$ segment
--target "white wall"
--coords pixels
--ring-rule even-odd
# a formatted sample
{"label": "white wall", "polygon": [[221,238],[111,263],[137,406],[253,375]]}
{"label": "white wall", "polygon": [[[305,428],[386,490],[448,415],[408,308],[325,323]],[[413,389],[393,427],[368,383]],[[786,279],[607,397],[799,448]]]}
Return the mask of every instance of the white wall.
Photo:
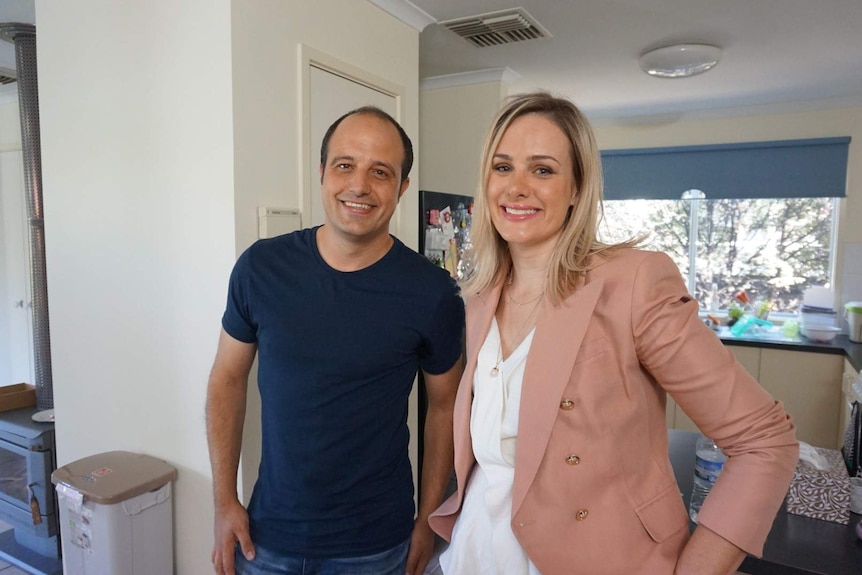
{"label": "white wall", "polygon": [[482,144],[491,122],[507,92],[507,87],[502,82],[486,82],[443,88],[423,89],[420,94],[420,156],[421,160],[420,189],[474,196],[479,180]]}
{"label": "white wall", "polygon": [[[176,573],[194,575],[211,572],[212,517],[211,484],[203,415],[207,375],[213,358],[230,268],[238,254],[256,239],[257,205],[299,207],[301,109],[297,47],[300,42],[405,88],[403,125],[415,142],[418,138],[418,33],[367,2],[279,0],[147,1],[83,0],[75,3],[37,0],[38,49],[46,228],[58,457],[60,465],[94,453],[116,449],[147,453],[165,459],[179,469],[175,498]],[[401,202],[400,238],[415,248],[418,240],[416,171],[413,183]],[[242,490],[247,495],[256,476],[259,429],[253,412],[244,444]]]}
{"label": "white wall", "polygon": [[145,453],[164,459],[179,469],[174,498],[177,574],[211,573],[212,510],[210,474],[203,420],[206,379],[213,358],[225,294],[225,281],[235,258],[230,0],[147,2],[100,0],[63,2],[37,1],[38,51],[48,280],[58,456],[59,465],[99,452],[118,449]]}
{"label": "white wall", "polygon": [[838,245],[835,276],[836,305],[840,305],[849,300],[862,300],[862,189],[862,107],[787,114],[745,116],[697,121],[685,121],[648,125],[596,127],[600,148],[606,149],[705,144],[844,136],[850,136],[847,188],[847,197],[840,202]]}

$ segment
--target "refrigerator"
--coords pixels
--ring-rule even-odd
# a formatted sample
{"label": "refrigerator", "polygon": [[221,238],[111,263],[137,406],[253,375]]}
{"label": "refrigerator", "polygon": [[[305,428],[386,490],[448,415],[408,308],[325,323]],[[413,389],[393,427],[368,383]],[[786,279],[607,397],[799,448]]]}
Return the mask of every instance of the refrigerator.
{"label": "refrigerator", "polygon": [[473,197],[433,191],[420,191],[419,212],[420,223],[419,230],[419,251],[436,265],[447,270],[455,279],[461,279],[470,272],[470,263],[467,257],[472,247],[470,240],[470,228],[472,220]]}
{"label": "refrigerator", "polygon": [[[469,257],[472,246],[470,238],[470,228],[472,221],[473,198],[470,196],[424,190],[419,192],[419,252],[435,264],[449,271],[452,277],[459,279],[470,273],[471,267]],[[424,453],[424,435],[425,417],[428,405],[427,396],[424,380],[420,371],[418,379],[419,389],[418,477],[421,485],[422,464]]]}

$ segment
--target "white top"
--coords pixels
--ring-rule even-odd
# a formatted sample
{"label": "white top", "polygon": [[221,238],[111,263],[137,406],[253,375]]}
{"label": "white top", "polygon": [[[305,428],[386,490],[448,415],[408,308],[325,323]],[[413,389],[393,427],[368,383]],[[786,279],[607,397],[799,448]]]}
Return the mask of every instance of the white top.
{"label": "white top", "polygon": [[541,575],[529,560],[511,530],[512,490],[521,393],[526,360],[535,329],[531,331],[505,361],[500,360],[502,356],[499,329],[495,318],[478,355],[476,369],[473,376],[473,397],[470,428],[474,453],[477,463],[467,485],[462,511],[455,523],[450,546],[444,551],[439,560],[443,573],[449,575],[481,574],[486,575]]}

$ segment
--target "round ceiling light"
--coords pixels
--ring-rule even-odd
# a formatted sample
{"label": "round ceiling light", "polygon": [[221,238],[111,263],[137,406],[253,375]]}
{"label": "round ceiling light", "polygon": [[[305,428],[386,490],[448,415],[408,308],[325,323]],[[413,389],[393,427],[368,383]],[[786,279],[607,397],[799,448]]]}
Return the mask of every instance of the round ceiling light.
{"label": "round ceiling light", "polygon": [[722,51],[719,47],[705,44],[678,44],[660,48],[644,53],[639,60],[640,67],[643,71],[652,76],[664,78],[683,78],[693,76],[707,71],[714,67],[720,60]]}

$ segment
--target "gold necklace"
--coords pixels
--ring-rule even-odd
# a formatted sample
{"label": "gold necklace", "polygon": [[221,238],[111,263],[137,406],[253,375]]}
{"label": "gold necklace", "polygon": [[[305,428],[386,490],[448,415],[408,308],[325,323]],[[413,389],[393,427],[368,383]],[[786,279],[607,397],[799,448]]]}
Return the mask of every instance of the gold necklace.
{"label": "gold necklace", "polygon": [[[519,345],[528,332],[524,331],[529,327],[532,318],[539,306],[541,294],[540,297],[535,298],[533,301],[534,303],[530,311],[525,318],[516,335],[519,337],[515,340]],[[502,355],[503,353],[502,348],[503,342],[502,329],[498,324],[499,337],[500,341],[498,349],[497,360],[496,362],[490,371],[491,376],[495,377],[500,373],[500,369],[503,361]]]}
{"label": "gold necklace", "polygon": [[544,290],[537,295],[536,297],[525,302],[520,302],[514,299],[510,294],[508,288],[506,294],[508,301],[519,306],[527,305],[533,303],[540,298],[541,298],[544,293]]}
{"label": "gold necklace", "polygon": [[528,305],[536,301],[544,295],[544,288],[540,291],[538,295],[531,299],[525,302],[520,302],[514,299],[511,295],[509,287],[513,284],[513,273],[511,269],[507,275],[506,284],[505,290],[508,301],[519,306]]}

